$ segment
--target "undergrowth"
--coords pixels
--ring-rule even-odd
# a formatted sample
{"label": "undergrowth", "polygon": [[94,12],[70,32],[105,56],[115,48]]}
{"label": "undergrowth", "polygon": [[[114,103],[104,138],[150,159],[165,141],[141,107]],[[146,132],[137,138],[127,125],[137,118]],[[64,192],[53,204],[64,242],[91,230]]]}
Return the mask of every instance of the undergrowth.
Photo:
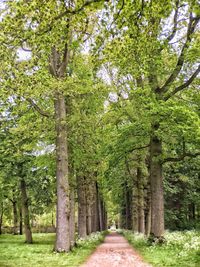
{"label": "undergrowth", "polygon": [[153,245],[149,243],[147,238],[144,237],[144,235],[125,230],[121,231],[125,237],[129,242],[131,244],[138,250],[146,261],[152,264],[152,266],[159,267],[175,267],[179,266],[184,267],[200,267],[200,231],[196,231],[168,232],[167,230],[164,236],[166,241],[163,245],[157,244],[153,244]]}

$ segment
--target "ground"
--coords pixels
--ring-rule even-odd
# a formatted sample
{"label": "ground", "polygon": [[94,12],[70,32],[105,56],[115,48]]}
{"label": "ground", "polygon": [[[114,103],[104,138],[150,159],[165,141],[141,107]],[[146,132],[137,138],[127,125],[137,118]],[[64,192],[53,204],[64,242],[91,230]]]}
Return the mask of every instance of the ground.
{"label": "ground", "polygon": [[95,251],[81,267],[150,267],[152,266],[144,262],[139,254],[132,248],[124,237],[114,232],[106,236],[105,241],[104,239],[104,243],[100,244]]}

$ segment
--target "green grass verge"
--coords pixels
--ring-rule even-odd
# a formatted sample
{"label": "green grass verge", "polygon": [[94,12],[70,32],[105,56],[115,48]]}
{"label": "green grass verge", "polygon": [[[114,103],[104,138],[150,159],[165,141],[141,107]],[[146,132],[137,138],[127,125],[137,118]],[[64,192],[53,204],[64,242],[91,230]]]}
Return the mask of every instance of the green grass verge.
{"label": "green grass verge", "polygon": [[150,245],[147,240],[143,235],[139,234],[134,234],[130,231],[123,231],[123,234],[132,246],[133,245],[136,250],[140,252],[144,259],[155,267],[179,267],[177,266],[186,267],[200,267],[200,232],[195,231],[173,232],[166,232],[165,236],[166,240],[166,243],[162,245],[154,244],[155,245]]}
{"label": "green grass verge", "polygon": [[98,244],[102,242],[104,238],[104,233],[93,234],[85,240],[80,240],[77,242],[78,246],[68,253],[57,253],[53,252],[53,247],[55,239],[55,234],[33,234],[34,243],[30,245],[24,243],[24,236],[15,236],[6,234],[0,236],[0,267],[58,267],[64,266],[67,267],[77,267],[86,260],[87,257],[91,254]]}

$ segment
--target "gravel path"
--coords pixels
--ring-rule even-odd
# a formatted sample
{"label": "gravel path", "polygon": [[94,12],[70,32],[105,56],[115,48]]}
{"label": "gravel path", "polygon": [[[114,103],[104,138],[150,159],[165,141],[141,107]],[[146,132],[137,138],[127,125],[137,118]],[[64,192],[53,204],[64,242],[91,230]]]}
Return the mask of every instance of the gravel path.
{"label": "gravel path", "polygon": [[144,262],[141,257],[128,243],[123,236],[120,235],[116,233],[112,233],[108,235],[107,235],[105,239],[104,243],[97,247],[96,251],[92,254],[84,264],[79,267],[152,267],[152,266]]}

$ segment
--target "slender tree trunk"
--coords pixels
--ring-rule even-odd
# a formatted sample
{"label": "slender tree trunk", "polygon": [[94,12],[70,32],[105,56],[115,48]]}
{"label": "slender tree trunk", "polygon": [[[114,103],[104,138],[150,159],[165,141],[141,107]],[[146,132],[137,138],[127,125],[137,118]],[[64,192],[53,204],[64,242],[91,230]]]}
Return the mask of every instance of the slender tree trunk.
{"label": "slender tree trunk", "polygon": [[24,242],[31,244],[33,242],[32,238],[32,234],[30,225],[29,210],[28,200],[26,188],[26,184],[24,179],[22,177],[21,179],[20,185],[21,187],[21,191],[22,207],[24,222],[24,226],[26,241]]}
{"label": "slender tree trunk", "polygon": [[22,235],[23,235],[23,221],[22,212],[22,208],[20,204],[19,209],[19,234]]}
{"label": "slender tree trunk", "polygon": [[98,198],[98,203],[99,215],[99,219],[100,231],[104,230],[103,229],[103,216],[102,205],[102,201],[100,193],[98,192],[99,193]]}
{"label": "slender tree trunk", "polygon": [[86,192],[87,192],[86,196],[87,210],[87,233],[88,235],[91,234],[92,230],[92,201],[93,203],[92,194],[92,186],[91,181],[87,181],[90,183],[87,183],[87,188]]}
{"label": "slender tree trunk", "polygon": [[70,192],[70,218],[69,222],[70,228],[70,247],[72,248],[74,246],[75,242],[75,198],[74,194],[75,195],[74,189],[75,188],[71,187]]}
{"label": "slender tree trunk", "polygon": [[66,252],[70,250],[69,224],[69,217],[70,213],[69,211],[70,207],[69,202],[69,192],[68,169],[68,156],[67,139],[66,116],[66,110],[65,99],[62,93],[56,92],[55,107],[56,131],[56,168],[57,190],[57,202],[56,225],[56,236],[55,251],[60,252]]}
{"label": "slender tree trunk", "polygon": [[150,185],[148,182],[146,192],[145,211],[145,235],[148,237],[150,235],[151,227],[151,196]]}
{"label": "slender tree trunk", "polygon": [[125,202],[126,208],[126,227],[124,228],[131,230],[132,228],[132,219],[131,212],[132,214],[131,203],[132,195],[131,197],[130,187],[129,189],[126,182],[125,193],[125,200],[126,204]]}
{"label": "slender tree trunk", "polygon": [[2,230],[3,216],[3,210],[4,212],[3,207],[3,203],[2,201],[0,208],[0,235],[2,234]]}
{"label": "slender tree trunk", "polygon": [[135,181],[133,189],[132,198],[132,228],[134,232],[138,232],[139,225],[138,218],[138,181]]}
{"label": "slender tree trunk", "polygon": [[18,234],[18,221],[17,206],[17,202],[14,198],[12,202],[13,206],[13,234],[16,235]]}
{"label": "slender tree trunk", "polygon": [[[161,240],[164,233],[164,209],[163,188],[162,167],[161,159],[160,158],[162,155],[162,146],[161,141],[157,136],[153,135],[151,138],[150,145],[150,174],[151,196],[151,233],[154,237],[159,239]],[[154,125],[153,130],[156,131],[159,127],[159,125]]]}
{"label": "slender tree trunk", "polygon": [[99,204],[99,190],[97,182],[96,181],[95,187],[96,185],[96,230],[94,231],[100,231],[100,219]]}
{"label": "slender tree trunk", "polygon": [[91,229],[93,233],[94,232],[98,231],[98,214],[97,216],[98,211],[97,200],[97,195],[96,182],[93,182],[92,185],[92,198],[91,209],[91,213],[92,219],[91,217],[92,223]]}
{"label": "slender tree trunk", "polygon": [[194,221],[195,219],[195,204],[194,203],[190,203],[188,206],[188,213],[189,221]]}
{"label": "slender tree trunk", "polygon": [[87,233],[87,222],[86,215],[87,217],[86,202],[86,198],[85,185],[85,181],[84,177],[80,176],[82,177],[77,177],[78,195],[78,231],[79,237],[84,238],[86,237]]}
{"label": "slender tree trunk", "polygon": [[138,191],[138,232],[143,233],[144,235],[145,231],[145,227],[144,212],[144,177],[142,176],[142,172],[140,167],[137,168],[137,169]]}

